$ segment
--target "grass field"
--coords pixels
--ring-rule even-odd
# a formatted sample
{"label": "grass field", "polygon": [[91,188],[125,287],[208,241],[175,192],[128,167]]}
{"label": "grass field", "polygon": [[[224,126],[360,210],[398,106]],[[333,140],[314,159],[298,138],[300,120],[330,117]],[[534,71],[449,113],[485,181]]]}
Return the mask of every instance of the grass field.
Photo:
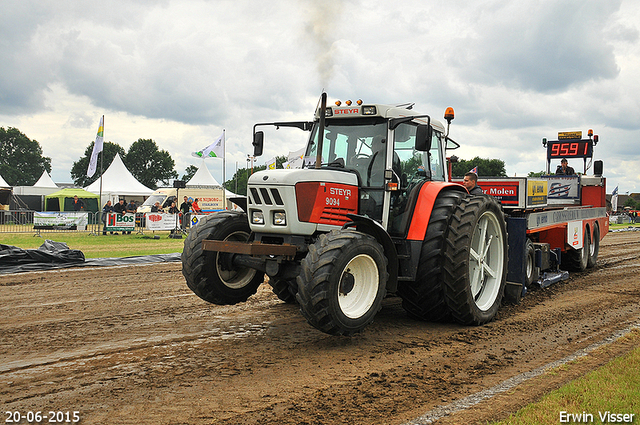
{"label": "grass field", "polygon": [[[123,257],[181,252],[183,249],[184,239],[175,239],[169,238],[169,231],[144,234],[112,235],[102,236],[104,235],[93,236],[86,233],[42,233],[42,237],[38,237],[31,234],[13,233],[6,233],[0,234],[0,243],[26,249],[36,249],[47,239],[59,242],[65,242],[70,248],[82,251],[87,258]],[[160,239],[152,239],[155,234]]]}
{"label": "grass field", "polygon": [[637,228],[640,227],[640,223],[632,224],[626,223],[628,224],[610,224],[610,230],[613,230],[626,228],[633,227]]}
{"label": "grass field", "polygon": [[[545,396],[538,402],[527,406],[508,418],[492,425],[531,425],[565,423],[627,423],[640,424],[640,348],[636,348],[626,355],[615,359],[604,366],[556,390]],[[635,346],[640,342],[640,331],[636,330],[623,338],[635,340]],[[570,368],[574,365],[569,363],[563,368]]]}

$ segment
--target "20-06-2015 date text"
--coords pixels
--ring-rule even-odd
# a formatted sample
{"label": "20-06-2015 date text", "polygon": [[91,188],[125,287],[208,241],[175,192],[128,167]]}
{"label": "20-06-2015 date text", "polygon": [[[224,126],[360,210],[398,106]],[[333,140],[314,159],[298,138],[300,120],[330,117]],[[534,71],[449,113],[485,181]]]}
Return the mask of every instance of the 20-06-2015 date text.
{"label": "20-06-2015 date text", "polygon": [[17,424],[22,423],[32,423],[36,424],[51,423],[80,423],[80,411],[30,411],[25,412],[15,411],[5,411],[5,423]]}

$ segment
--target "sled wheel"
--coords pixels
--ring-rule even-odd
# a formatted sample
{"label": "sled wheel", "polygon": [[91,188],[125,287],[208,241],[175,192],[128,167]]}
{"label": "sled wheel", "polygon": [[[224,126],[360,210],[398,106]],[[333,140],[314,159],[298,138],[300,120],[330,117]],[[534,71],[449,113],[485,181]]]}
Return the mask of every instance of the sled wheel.
{"label": "sled wheel", "polygon": [[587,265],[588,268],[592,268],[596,266],[599,250],[600,233],[598,224],[594,222],[593,237],[591,241],[590,239],[590,244],[589,257]]}
{"label": "sled wheel", "polygon": [[229,267],[228,254],[202,250],[202,240],[238,241],[248,241],[250,231],[246,214],[230,211],[208,215],[200,220],[196,226],[190,231],[185,241],[184,248],[181,258],[183,267],[182,271],[189,288],[202,299],[211,303],[224,305],[233,304],[245,301],[256,292],[258,287],[264,280],[264,273],[248,267]]}
{"label": "sled wheel", "polygon": [[479,325],[493,320],[500,306],[504,293],[507,271],[507,235],[505,219],[499,203],[491,196],[484,195],[466,198],[457,206],[450,223],[445,245],[443,287],[446,302],[455,320],[462,324],[472,324]]}
{"label": "sled wheel", "polygon": [[583,237],[583,247],[579,249],[568,249],[564,254],[562,262],[562,265],[570,271],[584,271],[588,266],[591,249],[590,246],[590,236],[589,229],[585,226]]}
{"label": "sled wheel", "polygon": [[301,263],[301,274],[297,277],[298,287],[297,299],[303,315],[311,325],[324,332],[334,335],[350,335],[361,330],[373,321],[375,315],[381,308],[382,300],[386,293],[387,271],[387,261],[382,247],[372,236],[353,230],[333,230],[327,234],[320,235],[315,243],[309,246],[309,252]]}
{"label": "sled wheel", "polygon": [[538,280],[540,271],[535,262],[535,249],[533,243],[530,239],[527,239],[525,251],[525,270],[526,274],[525,281],[525,286],[530,287],[533,282]]}

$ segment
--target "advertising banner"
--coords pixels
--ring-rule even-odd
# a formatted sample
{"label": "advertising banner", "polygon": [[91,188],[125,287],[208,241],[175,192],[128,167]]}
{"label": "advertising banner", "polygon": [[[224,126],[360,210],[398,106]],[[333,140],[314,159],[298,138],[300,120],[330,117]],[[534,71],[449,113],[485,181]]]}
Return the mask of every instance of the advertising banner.
{"label": "advertising banner", "polygon": [[88,213],[84,212],[34,212],[34,229],[47,230],[86,230],[88,222]]}
{"label": "advertising banner", "polygon": [[548,178],[548,183],[549,187],[548,194],[549,199],[554,200],[558,199],[565,200],[580,200],[580,191],[579,176],[553,176]]}
{"label": "advertising banner", "polygon": [[146,221],[146,228],[151,231],[161,231],[172,230],[180,227],[179,214],[157,213],[145,213]]}
{"label": "advertising banner", "polygon": [[505,206],[518,206],[522,207],[521,197],[525,195],[520,191],[525,189],[520,186],[524,184],[524,180],[510,179],[511,180],[504,179],[502,180],[479,180],[478,183],[484,193],[495,197]]}
{"label": "advertising banner", "polygon": [[104,231],[123,231],[130,232],[135,230],[135,213],[128,213],[124,214],[118,213],[107,213],[105,219],[105,227]]}
{"label": "advertising banner", "polygon": [[199,221],[207,215],[198,215],[192,214],[190,217],[190,226],[193,227],[198,224]]}
{"label": "advertising banner", "polygon": [[567,224],[567,243],[575,249],[582,249],[584,241],[583,240],[583,225],[582,221],[574,221]]}
{"label": "advertising banner", "polygon": [[527,207],[541,207],[547,205],[548,185],[546,180],[537,180],[527,179]]}

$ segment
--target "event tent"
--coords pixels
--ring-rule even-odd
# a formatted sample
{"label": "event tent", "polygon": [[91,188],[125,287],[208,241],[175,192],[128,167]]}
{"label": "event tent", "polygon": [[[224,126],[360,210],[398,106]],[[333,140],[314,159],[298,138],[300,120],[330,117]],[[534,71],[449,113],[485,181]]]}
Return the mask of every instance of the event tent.
{"label": "event tent", "polygon": [[34,187],[51,188],[55,188],[59,187],[55,184],[46,170],[44,170],[41,176],[37,182],[32,186]]}
{"label": "event tent", "polygon": [[51,194],[61,189],[55,184],[46,170],[44,170],[39,180],[32,186],[17,186],[13,188],[14,205],[12,205],[12,209],[28,209],[38,211],[43,211],[45,204],[45,196]]}
{"label": "event tent", "polygon": [[193,176],[185,185],[189,187],[200,186],[204,186],[208,187],[213,186],[221,187],[220,183],[213,177],[208,169],[205,164],[203,160],[200,166],[197,171]]}
{"label": "event tent", "polygon": [[102,193],[102,198],[101,205],[105,204],[107,200],[111,200],[113,204],[117,203],[120,197],[124,197],[128,200],[142,201],[151,194],[153,190],[145,186],[136,179],[129,171],[117,153],[112,162],[106,171],[102,174],[102,192],[100,190],[100,178],[83,189],[98,195]]}
{"label": "event tent", "polygon": [[74,211],[72,202],[75,195],[84,202],[85,207],[84,212],[98,212],[98,195],[87,191],[81,188],[66,188],[68,189],[63,189],[45,196],[45,211]]}
{"label": "event tent", "polygon": [[0,175],[0,210],[9,210],[9,206],[12,193],[11,185],[10,187]]}
{"label": "event tent", "polygon": [[[212,175],[204,163],[203,159],[201,166],[191,179],[186,183],[186,187],[197,187],[201,188],[208,187],[222,187]],[[239,207],[229,199],[239,196],[226,189],[225,190],[226,208],[235,210]]]}

